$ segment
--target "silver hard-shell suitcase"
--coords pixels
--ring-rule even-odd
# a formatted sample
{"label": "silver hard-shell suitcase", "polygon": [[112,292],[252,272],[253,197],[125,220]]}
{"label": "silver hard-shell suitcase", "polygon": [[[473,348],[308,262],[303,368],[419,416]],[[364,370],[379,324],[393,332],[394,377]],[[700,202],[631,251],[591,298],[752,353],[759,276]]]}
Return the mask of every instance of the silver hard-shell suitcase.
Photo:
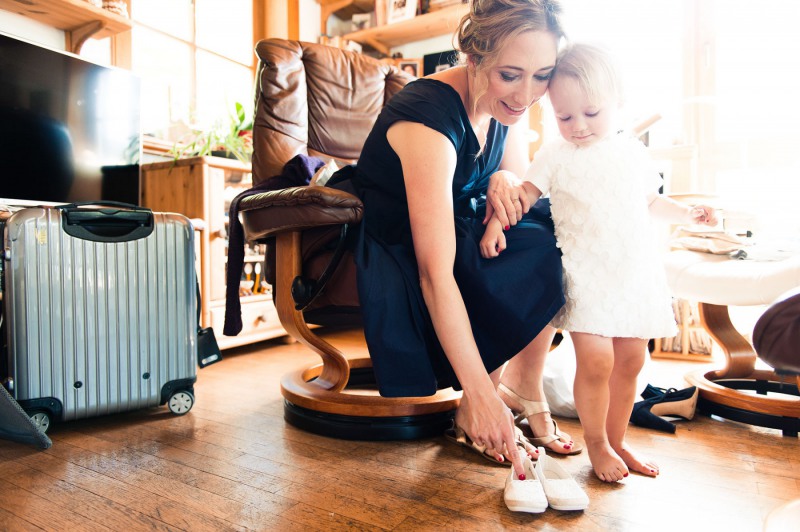
{"label": "silver hard-shell suitcase", "polygon": [[198,325],[193,230],[189,220],[181,215],[105,204],[101,208],[78,205],[25,208],[9,216],[3,225],[4,305],[8,346],[8,378],[6,384],[18,402],[45,431],[53,419],[66,421],[166,404],[175,414],[187,413],[194,403],[193,388],[196,378]]}

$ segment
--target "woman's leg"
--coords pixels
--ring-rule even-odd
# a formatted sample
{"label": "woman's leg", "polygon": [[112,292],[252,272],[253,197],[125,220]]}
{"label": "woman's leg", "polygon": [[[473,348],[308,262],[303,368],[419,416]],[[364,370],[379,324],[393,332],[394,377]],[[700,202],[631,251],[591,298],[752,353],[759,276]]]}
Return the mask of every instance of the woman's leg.
{"label": "woman's leg", "polygon": [[656,464],[635,454],[626,442],[625,437],[637,391],[638,382],[637,378],[644,364],[647,346],[647,340],[635,338],[615,338],[613,342],[614,348],[614,366],[609,380],[610,398],[606,428],[610,444],[630,469],[648,476],[655,476],[659,474],[659,469]]}
{"label": "woman's leg", "polygon": [[[491,375],[496,387],[499,383],[501,372],[503,384],[520,396],[533,402],[546,402],[543,386],[543,375],[546,356],[550,349],[556,330],[549,326],[544,329],[519,353],[512,358],[505,366],[503,371],[495,371]],[[528,416],[528,421],[535,436],[545,436],[553,433],[554,427],[552,419],[548,412]],[[569,435],[563,433],[563,437],[545,446],[554,452],[563,454],[570,452],[574,444]],[[509,407],[516,412],[523,411],[522,405],[506,394],[501,392],[501,396]]]}
{"label": "woman's leg", "polygon": [[607,429],[608,416],[613,387],[610,379],[616,364],[613,339],[585,333],[570,333],[575,349],[577,359],[574,392],[576,406],[584,432],[584,437],[589,455],[595,474],[604,482],[616,482],[628,475],[628,468],[622,459],[610,444]]}

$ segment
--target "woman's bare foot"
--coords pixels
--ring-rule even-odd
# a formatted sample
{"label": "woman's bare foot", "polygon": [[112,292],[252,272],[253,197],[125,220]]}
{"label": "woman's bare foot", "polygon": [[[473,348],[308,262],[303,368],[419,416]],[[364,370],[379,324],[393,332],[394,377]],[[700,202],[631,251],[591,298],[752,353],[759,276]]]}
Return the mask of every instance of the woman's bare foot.
{"label": "woman's bare foot", "polygon": [[616,482],[621,480],[629,475],[628,468],[624,461],[606,441],[594,444],[587,441],[587,448],[591,464],[596,475],[599,479],[605,482]]}
{"label": "woman's bare foot", "polygon": [[646,458],[640,456],[632,451],[626,442],[623,442],[621,446],[614,450],[625,463],[630,470],[646,476],[656,477],[660,472],[658,465]]}
{"label": "woman's bare foot", "polygon": [[501,397],[508,407],[515,413],[524,412],[529,413],[526,418],[533,440],[530,440],[537,446],[541,446],[555,453],[568,455],[580,453],[582,449],[576,445],[569,435],[559,430],[551,416],[546,402],[539,402],[523,398],[508,387],[501,383],[498,387]]}

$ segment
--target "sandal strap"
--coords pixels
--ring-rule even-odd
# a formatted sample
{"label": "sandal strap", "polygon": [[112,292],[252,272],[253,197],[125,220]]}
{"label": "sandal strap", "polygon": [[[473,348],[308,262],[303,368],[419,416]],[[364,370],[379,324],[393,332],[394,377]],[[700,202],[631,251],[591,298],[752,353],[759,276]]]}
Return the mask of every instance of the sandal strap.
{"label": "sandal strap", "polygon": [[543,413],[550,413],[549,404],[545,401],[534,401],[526,399],[520,396],[501,382],[498,385],[498,389],[502,391],[521,405],[523,410],[520,415],[524,418],[526,418],[532,415]]}

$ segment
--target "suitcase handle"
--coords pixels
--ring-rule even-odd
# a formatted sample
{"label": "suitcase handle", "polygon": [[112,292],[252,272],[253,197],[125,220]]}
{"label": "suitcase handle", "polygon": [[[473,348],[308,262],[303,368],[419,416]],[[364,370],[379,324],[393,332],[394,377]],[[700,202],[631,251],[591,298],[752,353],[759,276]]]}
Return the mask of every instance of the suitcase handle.
{"label": "suitcase handle", "polygon": [[[136,240],[149,236],[154,228],[153,214],[152,210],[134,205],[120,202],[108,201],[99,202],[80,202],[57,206],[62,213],[62,227],[67,234],[81,239],[99,242],[124,242]],[[100,207],[88,209],[84,207],[89,205]]]}

